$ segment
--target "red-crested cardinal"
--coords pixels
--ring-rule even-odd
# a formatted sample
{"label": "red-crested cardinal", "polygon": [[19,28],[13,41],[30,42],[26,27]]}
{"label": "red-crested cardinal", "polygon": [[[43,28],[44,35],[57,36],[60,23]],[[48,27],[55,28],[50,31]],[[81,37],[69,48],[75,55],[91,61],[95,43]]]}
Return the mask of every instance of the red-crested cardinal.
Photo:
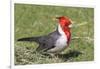
{"label": "red-crested cardinal", "polygon": [[67,17],[63,16],[59,17],[56,17],[57,20],[58,18],[58,26],[56,30],[54,32],[50,33],[47,35],[35,37],[31,37],[18,39],[18,41],[34,41],[39,44],[38,48],[35,50],[40,51],[42,51],[50,53],[57,53],[62,51],[68,47],[70,42],[71,36],[70,25],[72,24],[71,20]]}

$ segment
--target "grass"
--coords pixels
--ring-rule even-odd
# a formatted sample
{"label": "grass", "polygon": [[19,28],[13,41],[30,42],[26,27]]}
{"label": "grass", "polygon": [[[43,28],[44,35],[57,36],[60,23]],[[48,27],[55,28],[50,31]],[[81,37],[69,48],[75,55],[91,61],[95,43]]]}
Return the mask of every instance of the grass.
{"label": "grass", "polygon": [[[20,65],[33,64],[37,64],[54,63],[60,63],[65,62],[63,63],[71,62],[86,61],[90,61],[94,60],[94,43],[93,39],[94,33],[94,9],[92,8],[84,8],[68,7],[50,6],[42,6],[38,5],[24,4],[15,4],[15,11],[14,15],[15,19],[15,27],[14,31],[15,35],[15,48],[14,46],[15,54],[15,65]],[[72,33],[72,37],[88,37],[92,39],[93,40],[82,38],[72,40],[69,47],[58,56],[51,58],[48,56],[43,55],[38,53],[39,52],[34,52],[35,50],[38,46],[39,45],[33,42],[18,42],[17,39],[24,37],[38,36],[47,34],[55,30],[57,26],[57,21],[53,20],[54,17],[59,16],[63,16],[61,15],[67,16],[73,20],[75,25],[80,24],[86,22],[87,24],[82,26],[74,27],[73,27],[71,31]]]}

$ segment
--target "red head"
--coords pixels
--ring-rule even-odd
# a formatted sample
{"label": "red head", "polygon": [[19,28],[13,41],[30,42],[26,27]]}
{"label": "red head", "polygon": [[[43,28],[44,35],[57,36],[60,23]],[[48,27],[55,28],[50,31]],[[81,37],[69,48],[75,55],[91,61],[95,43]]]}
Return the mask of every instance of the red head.
{"label": "red head", "polygon": [[65,33],[68,40],[67,44],[68,43],[69,44],[71,36],[70,27],[71,23],[72,24],[70,19],[68,17],[62,16],[61,17],[57,17],[57,18],[59,21],[59,23],[64,33]]}
{"label": "red head", "polygon": [[61,26],[61,27],[65,28],[63,27],[68,27],[68,29],[71,24],[72,24],[70,19],[68,17],[62,16],[61,17],[57,17],[57,19],[58,19]]}

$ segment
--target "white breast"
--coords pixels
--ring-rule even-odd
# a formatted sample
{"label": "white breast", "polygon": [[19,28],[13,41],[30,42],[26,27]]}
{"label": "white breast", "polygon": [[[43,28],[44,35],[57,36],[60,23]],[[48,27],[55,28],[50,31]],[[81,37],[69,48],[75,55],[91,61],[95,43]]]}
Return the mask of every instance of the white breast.
{"label": "white breast", "polygon": [[57,41],[56,41],[55,45],[56,47],[52,49],[49,50],[49,52],[59,52],[65,49],[67,45],[67,38],[60,25],[58,25],[58,30],[61,35]]}

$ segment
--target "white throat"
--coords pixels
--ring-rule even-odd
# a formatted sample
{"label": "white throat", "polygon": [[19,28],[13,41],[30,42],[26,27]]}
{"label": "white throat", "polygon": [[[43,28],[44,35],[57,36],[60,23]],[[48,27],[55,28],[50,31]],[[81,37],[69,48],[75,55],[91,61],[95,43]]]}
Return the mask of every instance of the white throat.
{"label": "white throat", "polygon": [[58,39],[55,44],[56,48],[55,46],[54,48],[49,50],[48,52],[59,52],[64,50],[65,48],[66,50],[67,42],[66,36],[60,25],[59,23],[58,27],[58,31],[61,35]]}
{"label": "white throat", "polygon": [[62,29],[60,23],[58,26],[58,31],[61,35],[65,35],[64,31]]}

